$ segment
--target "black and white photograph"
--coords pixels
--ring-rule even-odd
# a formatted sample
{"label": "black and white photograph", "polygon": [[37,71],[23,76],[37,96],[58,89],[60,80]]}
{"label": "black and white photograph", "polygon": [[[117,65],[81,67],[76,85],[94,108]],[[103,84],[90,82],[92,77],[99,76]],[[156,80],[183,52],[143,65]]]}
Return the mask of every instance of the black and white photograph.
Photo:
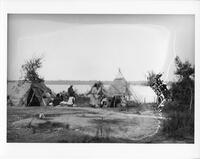
{"label": "black and white photograph", "polygon": [[194,86],[195,80],[195,16],[190,14],[8,14],[7,25],[8,30],[7,51],[7,143],[14,143],[139,143],[165,143],[194,144],[194,120],[195,90]]}

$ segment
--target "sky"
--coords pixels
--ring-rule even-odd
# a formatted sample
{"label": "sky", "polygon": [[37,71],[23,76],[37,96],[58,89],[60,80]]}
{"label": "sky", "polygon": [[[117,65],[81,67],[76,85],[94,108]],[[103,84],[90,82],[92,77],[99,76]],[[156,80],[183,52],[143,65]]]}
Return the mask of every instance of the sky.
{"label": "sky", "polygon": [[146,80],[146,75],[148,71],[153,71],[157,73],[163,72],[163,79],[168,81],[175,79],[174,72],[175,68],[174,61],[175,56],[178,55],[182,61],[188,61],[194,65],[194,38],[195,34],[194,25],[194,16],[190,15],[72,15],[68,14],[64,15],[42,14],[44,15],[37,14],[33,15],[29,14],[10,14],[8,18],[8,80],[17,80],[22,76],[21,69],[21,65],[30,58],[43,56],[43,63],[42,67],[39,71],[40,76],[47,80],[113,80],[119,68],[127,80],[131,81]]}

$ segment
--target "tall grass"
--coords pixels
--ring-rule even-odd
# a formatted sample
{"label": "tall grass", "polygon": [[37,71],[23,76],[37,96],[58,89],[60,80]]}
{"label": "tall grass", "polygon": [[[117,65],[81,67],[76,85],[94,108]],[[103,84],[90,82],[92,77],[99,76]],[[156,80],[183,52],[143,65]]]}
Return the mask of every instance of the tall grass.
{"label": "tall grass", "polygon": [[166,136],[171,137],[175,139],[181,139],[190,138],[194,138],[194,112],[187,109],[182,109],[188,106],[174,102],[169,102],[165,105],[165,109],[163,111],[167,118],[168,119],[163,122],[163,127],[162,131]]}

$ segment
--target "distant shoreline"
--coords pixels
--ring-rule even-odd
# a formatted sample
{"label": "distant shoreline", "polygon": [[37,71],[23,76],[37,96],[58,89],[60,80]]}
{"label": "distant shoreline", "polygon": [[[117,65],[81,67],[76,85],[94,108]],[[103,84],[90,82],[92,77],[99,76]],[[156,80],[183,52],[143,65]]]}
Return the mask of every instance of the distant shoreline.
{"label": "distant shoreline", "polygon": [[[79,80],[47,80],[46,79],[45,84],[50,85],[92,85],[96,82],[98,81],[96,80],[87,81]],[[147,82],[145,81],[127,81],[129,84],[134,85],[147,85]],[[102,84],[109,85],[114,81],[100,81],[104,83]],[[20,80],[18,80],[8,80],[8,82],[16,82]]]}

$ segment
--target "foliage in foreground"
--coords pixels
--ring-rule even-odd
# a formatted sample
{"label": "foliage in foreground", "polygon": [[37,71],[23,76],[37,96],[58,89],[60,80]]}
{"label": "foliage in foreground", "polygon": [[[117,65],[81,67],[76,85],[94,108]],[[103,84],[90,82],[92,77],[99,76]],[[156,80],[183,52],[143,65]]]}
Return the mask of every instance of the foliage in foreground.
{"label": "foliage in foreground", "polygon": [[170,102],[166,104],[167,109],[162,110],[167,114],[168,119],[164,121],[162,130],[165,135],[169,137],[172,137],[176,139],[192,137],[194,136],[194,113],[188,110],[183,110],[185,111],[179,110],[179,107],[183,107],[187,107],[187,105],[182,105],[180,106],[180,104],[176,102]]}
{"label": "foliage in foreground", "polygon": [[176,139],[181,138],[194,137],[194,67],[187,61],[183,63],[177,56],[175,60],[176,65],[176,69],[175,74],[176,74],[178,78],[177,82],[172,83],[171,89],[170,89],[172,96],[172,101],[166,103],[164,109],[163,108],[163,113],[165,113],[168,119],[164,121],[163,126],[163,133],[167,135],[168,137],[172,137]]}

